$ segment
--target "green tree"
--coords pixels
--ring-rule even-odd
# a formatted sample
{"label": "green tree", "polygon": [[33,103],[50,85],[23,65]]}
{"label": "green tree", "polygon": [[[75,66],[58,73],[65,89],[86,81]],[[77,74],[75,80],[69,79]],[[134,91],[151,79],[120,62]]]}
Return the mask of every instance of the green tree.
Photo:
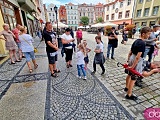
{"label": "green tree", "polygon": [[85,16],[83,16],[80,20],[83,25],[85,26],[89,24],[89,18]]}
{"label": "green tree", "polygon": [[102,17],[98,17],[96,21],[98,23],[102,23],[103,22],[103,18]]}

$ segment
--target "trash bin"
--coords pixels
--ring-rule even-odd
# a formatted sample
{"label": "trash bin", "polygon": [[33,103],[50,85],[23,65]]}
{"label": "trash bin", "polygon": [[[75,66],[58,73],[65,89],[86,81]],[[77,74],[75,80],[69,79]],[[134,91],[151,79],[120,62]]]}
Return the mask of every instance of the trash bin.
{"label": "trash bin", "polygon": [[58,44],[58,48],[62,48],[62,42],[60,37],[57,38]]}

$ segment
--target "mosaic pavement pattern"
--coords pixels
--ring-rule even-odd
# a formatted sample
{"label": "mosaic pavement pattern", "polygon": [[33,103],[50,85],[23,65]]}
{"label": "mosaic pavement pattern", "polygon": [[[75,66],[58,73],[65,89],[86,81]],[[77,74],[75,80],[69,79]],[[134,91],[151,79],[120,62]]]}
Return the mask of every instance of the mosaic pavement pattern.
{"label": "mosaic pavement pattern", "polygon": [[53,78],[51,77],[48,82],[48,89],[46,107],[45,119],[48,120],[75,120],[90,119],[113,120],[132,120],[133,118],[126,110],[113,96],[107,89],[96,77],[91,75],[89,71],[87,73],[87,80],[79,79],[76,77],[77,73],[76,65],[74,64],[72,68],[68,68],[68,70],[65,66],[64,59],[58,59],[60,60],[58,63],[58,67],[62,70],[58,78]]}

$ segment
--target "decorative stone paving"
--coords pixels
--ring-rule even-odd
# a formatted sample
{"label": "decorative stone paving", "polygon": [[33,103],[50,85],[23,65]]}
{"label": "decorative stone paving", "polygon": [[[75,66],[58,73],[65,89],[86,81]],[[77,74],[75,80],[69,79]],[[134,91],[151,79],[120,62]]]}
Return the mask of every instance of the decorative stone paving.
{"label": "decorative stone paving", "polygon": [[[87,80],[79,79],[76,77],[77,73],[76,65],[74,64],[72,68],[67,69],[65,66],[64,59],[59,58],[58,64],[58,68],[62,70],[58,78],[50,78],[50,83],[48,80],[48,96],[46,106],[46,110],[45,119],[48,120],[59,120],[57,119],[71,120],[94,119],[98,119],[111,120],[111,119],[118,120],[122,120],[120,119],[127,120],[132,120],[133,118],[128,112],[116,99],[107,89],[96,77],[91,75],[89,70],[87,73]],[[75,60],[73,63],[76,63]]]}

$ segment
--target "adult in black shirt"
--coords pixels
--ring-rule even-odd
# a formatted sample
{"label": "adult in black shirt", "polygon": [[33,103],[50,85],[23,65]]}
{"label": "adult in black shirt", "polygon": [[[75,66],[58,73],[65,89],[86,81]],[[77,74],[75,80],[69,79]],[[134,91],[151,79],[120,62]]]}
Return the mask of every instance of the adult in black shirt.
{"label": "adult in black shirt", "polygon": [[[149,38],[151,29],[149,27],[145,27],[141,29],[141,34],[140,39],[138,39],[133,43],[130,51],[128,55],[128,64],[130,67],[130,69],[134,69],[141,74],[143,73],[143,57],[145,50],[145,44],[144,40]],[[127,92],[126,99],[135,100],[137,100],[137,97],[132,94],[132,90],[134,85],[136,81],[136,79],[135,75],[129,73],[126,78],[126,88],[124,90]]]}
{"label": "adult in black shirt", "polygon": [[53,27],[52,29],[52,23],[48,22],[46,22],[46,31],[44,31],[44,37],[46,45],[46,50],[48,58],[50,71],[51,72],[51,76],[54,77],[58,77],[58,75],[54,73],[59,72],[60,72],[60,71],[56,69],[57,54],[58,46],[56,38],[56,34],[52,31]]}
{"label": "adult in black shirt", "polygon": [[108,35],[108,44],[107,53],[107,57],[108,59],[110,54],[110,50],[112,47],[111,59],[114,59],[114,49],[117,47],[118,43],[118,39],[117,35],[118,35],[115,30],[115,27],[112,27],[111,31]]}

